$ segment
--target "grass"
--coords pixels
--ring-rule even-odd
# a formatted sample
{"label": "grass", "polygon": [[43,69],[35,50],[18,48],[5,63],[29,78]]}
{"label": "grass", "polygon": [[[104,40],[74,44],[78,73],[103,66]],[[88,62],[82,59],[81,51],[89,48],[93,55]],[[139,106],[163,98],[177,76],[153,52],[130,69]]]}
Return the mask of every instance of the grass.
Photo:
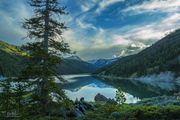
{"label": "grass", "polygon": [[139,106],[121,105],[114,105],[108,104],[110,105],[105,104],[107,105],[97,105],[97,109],[94,111],[87,112],[87,113],[84,119],[91,120],[180,120],[180,106],[162,106],[164,107],[156,106]]}
{"label": "grass", "polygon": [[22,51],[15,46],[11,45],[0,40],[0,49],[5,52],[11,54],[13,54],[21,56],[26,56],[27,54],[27,53]]}

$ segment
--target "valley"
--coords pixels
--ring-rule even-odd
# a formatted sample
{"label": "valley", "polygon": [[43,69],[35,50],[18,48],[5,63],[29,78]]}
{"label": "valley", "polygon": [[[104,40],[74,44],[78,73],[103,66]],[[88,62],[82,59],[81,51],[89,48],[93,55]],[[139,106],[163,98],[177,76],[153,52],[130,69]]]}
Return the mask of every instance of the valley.
{"label": "valley", "polygon": [[106,67],[104,67],[96,71],[95,74],[111,76],[127,77],[131,77],[133,78],[145,76],[154,75],[154,74],[157,75],[161,73],[166,72],[168,71],[173,72],[174,79],[178,78],[180,74],[179,72],[180,66],[180,30],[176,30],[176,31],[170,34],[158,41],[158,42],[136,54],[124,57],[120,59],[115,63]]}
{"label": "valley", "polygon": [[15,0],[0,0],[0,93],[0,120],[180,120],[180,0]]}

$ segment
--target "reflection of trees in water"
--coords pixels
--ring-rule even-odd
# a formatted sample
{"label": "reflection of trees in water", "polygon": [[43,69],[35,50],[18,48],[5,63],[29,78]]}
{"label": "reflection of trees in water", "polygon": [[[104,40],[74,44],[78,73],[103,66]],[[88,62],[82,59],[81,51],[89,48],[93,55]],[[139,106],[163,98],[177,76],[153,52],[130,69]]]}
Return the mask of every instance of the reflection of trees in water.
{"label": "reflection of trees in water", "polygon": [[106,84],[99,80],[90,76],[81,76],[83,77],[78,77],[70,78],[74,81],[66,84],[60,85],[63,89],[69,90],[73,92],[75,92],[79,91],[82,87],[87,86],[94,87],[103,88],[107,88],[111,87],[110,85]]}
{"label": "reflection of trees in water", "polygon": [[[173,85],[174,89],[167,89],[163,88],[162,90],[162,87],[157,85],[157,86],[151,84],[147,84],[136,80],[132,80],[118,79],[112,79],[106,78],[106,80],[104,80],[104,82],[113,86],[117,88],[118,87],[120,87],[123,91],[132,95],[135,97],[142,99],[142,98],[146,98],[158,96],[163,95],[172,95],[174,93],[180,91],[179,86],[175,85]],[[172,83],[168,83],[166,84],[170,84]]]}
{"label": "reflection of trees in water", "polygon": [[109,88],[113,86],[113,87],[118,88],[120,87],[123,91],[132,95],[135,97],[140,98],[138,99],[153,97],[163,95],[170,95],[174,93],[179,91],[180,90],[179,86],[174,85],[174,89],[171,90],[163,88],[163,90],[161,86],[156,86],[149,84],[144,83],[134,80],[116,79],[111,79],[101,80],[101,78],[96,78],[89,76],[80,76],[78,77],[71,78],[71,80],[74,81],[63,85],[59,85],[64,89],[69,90],[73,92],[75,92],[79,91],[82,87],[87,86],[99,88]]}

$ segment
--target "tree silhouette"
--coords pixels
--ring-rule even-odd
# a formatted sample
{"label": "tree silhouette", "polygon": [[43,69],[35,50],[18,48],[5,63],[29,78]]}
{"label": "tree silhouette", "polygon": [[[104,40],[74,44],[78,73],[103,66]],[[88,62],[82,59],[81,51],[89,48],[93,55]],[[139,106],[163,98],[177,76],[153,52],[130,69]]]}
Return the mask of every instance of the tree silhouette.
{"label": "tree silhouette", "polygon": [[[68,100],[67,99],[62,90],[58,88],[58,87],[55,83],[55,78],[59,78],[58,79],[63,81],[63,79],[57,74],[56,69],[57,65],[60,64],[60,58],[63,54],[64,53],[68,53],[70,52],[68,44],[64,42],[61,36],[63,32],[63,30],[67,28],[63,22],[59,22],[59,16],[68,14],[65,11],[66,7],[60,7],[60,5],[57,0],[29,0],[29,5],[33,7],[34,9],[34,15],[31,19],[26,19],[24,23],[23,22],[23,27],[28,30],[28,37],[34,42],[30,42],[26,45],[22,47],[25,50],[29,53],[28,55],[29,63],[28,61],[28,66],[22,72],[19,78],[19,79],[24,80],[30,81],[32,84],[33,88],[31,96],[32,100],[32,111],[30,112],[37,114],[51,114],[53,108],[51,109],[52,106],[59,106],[53,104],[58,104],[58,101]],[[55,96],[56,96],[56,103],[54,100],[53,102]],[[52,96],[52,92],[54,94],[56,95]]]}

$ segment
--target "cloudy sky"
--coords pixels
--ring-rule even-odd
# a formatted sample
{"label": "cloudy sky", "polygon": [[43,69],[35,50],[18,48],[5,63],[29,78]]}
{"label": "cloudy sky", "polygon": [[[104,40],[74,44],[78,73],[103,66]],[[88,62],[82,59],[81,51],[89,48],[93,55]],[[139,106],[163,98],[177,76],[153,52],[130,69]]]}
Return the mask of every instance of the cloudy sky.
{"label": "cloudy sky", "polygon": [[[158,40],[163,37],[170,32],[176,29],[180,28],[180,0],[60,0],[62,5],[67,6],[67,10],[70,14],[66,16],[62,16],[62,21],[66,22],[66,25],[69,27],[67,31],[65,31],[63,35],[66,42],[68,42],[72,50],[77,52],[77,55],[86,60],[101,58],[110,58],[118,56],[122,54],[122,50],[129,48],[129,46],[137,47],[140,49],[144,48],[150,45]],[[0,0],[0,39],[9,43],[17,45],[21,45],[27,41],[23,39],[26,35],[26,31],[21,28],[21,24],[24,18],[29,18],[32,14],[32,10],[27,4],[26,0]]]}

